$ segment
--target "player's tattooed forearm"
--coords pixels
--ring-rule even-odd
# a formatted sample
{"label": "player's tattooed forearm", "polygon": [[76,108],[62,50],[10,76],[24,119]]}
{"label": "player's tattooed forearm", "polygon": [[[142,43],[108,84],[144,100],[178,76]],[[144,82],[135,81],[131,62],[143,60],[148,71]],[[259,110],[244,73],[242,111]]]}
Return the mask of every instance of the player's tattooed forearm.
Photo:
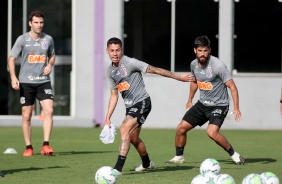
{"label": "player's tattooed forearm", "polygon": [[175,79],[180,79],[180,76],[179,75],[174,73],[170,71],[159,68],[149,65],[147,69],[148,72],[151,73],[155,73],[163,76],[168,77]]}

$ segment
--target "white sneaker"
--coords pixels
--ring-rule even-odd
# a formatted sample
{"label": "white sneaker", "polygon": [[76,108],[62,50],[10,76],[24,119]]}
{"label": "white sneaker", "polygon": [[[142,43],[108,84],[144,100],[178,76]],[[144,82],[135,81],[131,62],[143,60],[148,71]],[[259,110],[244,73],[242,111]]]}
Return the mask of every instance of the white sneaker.
{"label": "white sneaker", "polygon": [[151,169],[154,169],[155,168],[155,164],[152,162],[151,161],[149,167],[145,168],[144,168],[142,164],[134,169],[136,170],[134,171],[139,171],[137,172]]}
{"label": "white sneaker", "polygon": [[239,165],[244,165],[245,161],[245,157],[244,159],[242,156],[239,156],[241,155],[236,152],[234,152],[234,153],[231,157],[234,162]]}
{"label": "white sneaker", "polygon": [[185,161],[184,157],[183,156],[183,155],[179,156],[176,156],[170,160],[165,163],[171,164],[169,163],[184,163]]}
{"label": "white sneaker", "polygon": [[121,172],[116,169],[113,170],[115,171],[117,175],[122,175],[122,172]]}

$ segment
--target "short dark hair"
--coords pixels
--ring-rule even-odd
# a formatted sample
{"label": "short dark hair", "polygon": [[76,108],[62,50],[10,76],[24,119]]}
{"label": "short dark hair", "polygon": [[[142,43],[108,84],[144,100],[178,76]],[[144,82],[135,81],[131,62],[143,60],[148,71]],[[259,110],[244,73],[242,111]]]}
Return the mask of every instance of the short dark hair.
{"label": "short dark hair", "polygon": [[122,42],[119,38],[113,37],[114,38],[110,38],[107,42],[107,47],[112,44],[119,44],[122,48]]}
{"label": "short dark hair", "polygon": [[44,20],[44,14],[41,12],[37,10],[32,12],[31,12],[29,16],[29,21],[32,21],[33,17],[42,17]]}
{"label": "short dark hair", "polygon": [[196,38],[194,44],[194,48],[202,47],[206,47],[211,48],[211,44],[209,38],[207,36],[203,35],[204,36],[200,36]]}

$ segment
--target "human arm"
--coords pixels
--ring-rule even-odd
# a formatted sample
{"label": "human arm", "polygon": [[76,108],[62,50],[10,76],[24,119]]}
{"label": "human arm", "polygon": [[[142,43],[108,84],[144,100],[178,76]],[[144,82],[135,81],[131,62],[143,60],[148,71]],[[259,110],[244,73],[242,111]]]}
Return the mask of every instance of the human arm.
{"label": "human arm", "polygon": [[116,89],[112,89],[111,92],[110,98],[109,102],[108,109],[105,120],[104,125],[104,126],[107,125],[110,127],[110,119],[113,113],[115,108],[118,101],[119,96],[118,95],[118,90]]}
{"label": "human arm", "polygon": [[16,78],[15,65],[15,60],[17,59],[12,56],[11,55],[8,59],[8,65],[11,81],[11,85],[13,89],[18,90],[20,89],[19,81],[17,77]]}
{"label": "human arm", "polygon": [[192,101],[196,92],[198,88],[197,83],[196,81],[192,82],[190,84],[190,89],[188,101],[186,105],[186,109],[190,109],[192,107],[193,103],[193,101]]}
{"label": "human arm", "polygon": [[150,65],[147,68],[146,72],[148,73],[161,75],[162,76],[174,79],[185,82],[190,82],[195,81],[195,77],[191,74],[192,73],[180,75],[164,69],[155,67]]}
{"label": "human arm", "polygon": [[55,62],[55,55],[52,55],[49,60],[48,63],[44,69],[43,75],[45,75],[45,76],[50,74],[52,70],[52,68]]}
{"label": "human arm", "polygon": [[233,80],[232,79],[228,81],[225,84],[229,89],[231,93],[233,99],[234,107],[233,111],[232,112],[234,115],[236,121],[240,121],[241,119],[241,113],[239,109],[239,96],[237,88]]}

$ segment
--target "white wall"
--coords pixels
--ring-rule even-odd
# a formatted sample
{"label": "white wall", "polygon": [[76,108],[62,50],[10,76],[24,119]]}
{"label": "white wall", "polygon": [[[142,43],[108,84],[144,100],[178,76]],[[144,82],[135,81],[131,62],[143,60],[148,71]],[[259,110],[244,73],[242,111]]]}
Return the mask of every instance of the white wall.
{"label": "white wall", "polygon": [[[258,75],[254,74],[248,75],[243,74],[233,77],[239,91],[240,105],[240,109],[242,114],[242,118],[241,122],[235,122],[229,115],[226,119],[222,129],[282,129],[282,117],[279,110],[280,105],[279,101],[281,93],[282,74],[267,76],[263,74]],[[189,83],[185,83],[162,77],[149,74],[145,74],[144,78],[147,89],[151,96],[153,108],[145,123],[144,128],[175,128],[181,120],[185,112],[185,105],[188,99],[189,89]],[[123,119],[125,114],[125,108],[121,97],[112,118],[112,122],[119,126]],[[200,94],[197,92],[193,101],[196,102]],[[105,99],[109,99],[109,89],[105,98]],[[233,109],[232,97],[231,100],[230,110]]]}
{"label": "white wall", "polygon": [[[93,0],[73,0],[73,12],[72,16],[73,20],[72,44],[73,48],[72,63],[73,70],[72,74],[71,101],[73,107],[71,110],[72,116],[68,117],[54,116],[54,126],[89,127],[94,127],[93,114],[95,106],[94,97],[94,76],[93,72],[95,67],[94,60],[94,34],[95,29],[94,24],[94,6],[95,4]],[[243,119],[240,123],[236,123],[228,117],[222,128],[229,129],[282,129],[282,117],[279,111],[279,101],[281,94],[282,74],[239,74],[233,77],[239,90],[241,111],[243,115]],[[182,118],[185,112],[185,105],[187,101],[189,90],[189,83],[184,83],[155,75],[145,74],[144,78],[147,89],[151,96],[153,108],[143,128],[175,128]],[[105,29],[104,39],[106,48],[106,42],[109,38],[114,37],[122,38],[123,29],[123,24],[122,20],[123,14],[122,0],[105,0]],[[119,126],[125,115],[125,108],[121,97],[112,118],[112,122]],[[21,126],[21,116],[0,116],[0,126]],[[107,110],[110,92],[108,86],[105,73],[104,80],[105,81],[104,90],[105,94],[103,111],[105,116]],[[42,126],[42,121],[35,116],[32,121],[32,126]],[[105,51],[104,55],[105,69],[109,65],[110,61]],[[197,92],[195,99],[199,96]]]}

